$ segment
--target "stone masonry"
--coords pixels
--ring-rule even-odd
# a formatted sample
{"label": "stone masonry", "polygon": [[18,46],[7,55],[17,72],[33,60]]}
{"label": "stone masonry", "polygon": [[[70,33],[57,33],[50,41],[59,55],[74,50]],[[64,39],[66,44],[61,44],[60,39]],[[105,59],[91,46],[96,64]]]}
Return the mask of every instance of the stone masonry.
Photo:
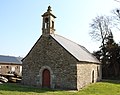
{"label": "stone masonry", "polygon": [[[23,62],[22,67],[23,65],[22,76],[23,74],[22,84],[31,86],[35,86],[41,88],[46,86],[50,88],[66,89],[70,89],[79,90],[83,87],[91,83],[102,80],[101,79],[101,65],[98,60],[91,55],[86,49],[81,46],[80,48],[79,45],[67,39],[62,37],[55,34],[54,33],[55,29],[54,28],[54,18],[57,18],[50,12],[52,11],[50,6],[49,5],[47,12],[42,15],[43,19],[43,21],[42,34],[38,40],[27,55],[23,60]],[[83,51],[81,52],[76,52],[77,51],[76,49],[81,49],[78,51]],[[82,57],[80,61],[78,57]],[[90,62],[88,58],[90,58],[91,62]],[[45,70],[47,70],[46,73],[45,72],[44,74]],[[72,47],[76,47],[76,48],[72,48]],[[55,35],[56,39],[54,37]],[[74,50],[74,49],[76,50],[75,52]],[[88,57],[85,56],[88,55]],[[87,59],[83,59],[85,58],[87,58]],[[80,55],[82,56],[78,56],[79,55]],[[59,41],[60,39],[60,43]],[[50,75],[49,73],[50,71]]]}
{"label": "stone masonry", "polygon": [[[99,81],[101,78],[101,74],[98,79],[97,74],[97,67],[101,68],[99,64],[78,62],[78,60],[76,59],[68,52],[58,43],[50,36],[46,37],[42,36],[41,37],[23,61],[23,80],[22,80],[24,84],[33,86],[42,87],[42,72],[45,68],[50,70],[51,74],[51,88],[55,88],[70,89],[79,89],[90,83],[92,83],[92,71],[94,70],[95,73],[94,82]],[[99,68],[99,72],[101,72],[100,70]]]}
{"label": "stone masonry", "polygon": [[51,68],[51,77],[52,79],[51,84],[51,88],[59,88],[72,89],[76,89],[77,87],[77,71],[76,62],[77,62],[75,58],[71,55],[62,47],[53,39],[49,36],[50,37],[41,37],[40,39],[27,56],[23,62],[23,80],[24,84],[31,85],[35,85],[39,87],[42,87],[42,80],[40,76],[42,76],[41,74],[42,70],[40,69],[44,68],[48,68],[47,69]]}

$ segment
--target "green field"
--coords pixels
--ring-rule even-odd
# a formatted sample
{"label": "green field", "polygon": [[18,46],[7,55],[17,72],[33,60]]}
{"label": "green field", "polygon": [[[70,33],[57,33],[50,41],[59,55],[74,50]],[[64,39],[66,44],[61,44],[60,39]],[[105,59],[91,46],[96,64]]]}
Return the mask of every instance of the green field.
{"label": "green field", "polygon": [[110,81],[106,81],[95,83],[96,84],[91,84],[88,86],[84,88],[79,91],[63,91],[57,90],[41,89],[37,88],[25,87],[21,85],[17,84],[9,83],[5,83],[0,85],[0,95],[120,95],[120,81],[114,81],[108,80]]}

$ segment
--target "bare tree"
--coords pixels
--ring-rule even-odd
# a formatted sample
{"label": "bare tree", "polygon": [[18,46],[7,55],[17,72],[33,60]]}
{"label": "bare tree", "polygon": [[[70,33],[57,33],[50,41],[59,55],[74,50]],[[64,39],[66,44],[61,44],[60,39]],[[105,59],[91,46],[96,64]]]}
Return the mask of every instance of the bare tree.
{"label": "bare tree", "polygon": [[120,9],[116,8],[118,9],[115,9],[111,12],[116,15],[114,16],[117,16],[117,20],[120,20]]}
{"label": "bare tree", "polygon": [[113,10],[112,9],[113,17],[112,15],[114,26],[115,28],[119,30],[117,31],[120,31],[120,9],[118,8]]}
{"label": "bare tree", "polygon": [[95,20],[94,18],[91,24],[90,22],[90,29],[91,27],[90,35],[92,38],[96,40],[101,42],[101,48],[100,46],[102,55],[101,59],[101,62],[104,64],[106,64],[106,59],[107,61],[106,54],[106,50],[105,43],[106,45],[106,40],[110,33],[113,25],[112,26],[112,21],[111,17],[105,16],[97,16],[96,18],[95,16]]}
{"label": "bare tree", "polygon": [[91,30],[90,33],[89,33],[92,38],[98,41],[101,41],[101,44],[104,48],[105,42],[105,40],[109,33],[109,31],[110,33],[113,25],[112,24],[112,18],[107,16],[97,16],[96,18],[95,16],[95,20],[94,18],[91,24],[90,22],[90,26]]}
{"label": "bare tree", "polygon": [[115,1],[119,3],[120,3],[120,0],[113,0]]}

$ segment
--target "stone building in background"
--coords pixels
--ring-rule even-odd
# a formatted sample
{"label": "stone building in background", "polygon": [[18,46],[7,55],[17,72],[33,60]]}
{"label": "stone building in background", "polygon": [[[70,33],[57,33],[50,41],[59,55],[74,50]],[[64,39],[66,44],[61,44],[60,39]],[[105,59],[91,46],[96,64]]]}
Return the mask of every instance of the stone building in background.
{"label": "stone building in background", "polygon": [[23,61],[23,65],[22,63],[23,69],[22,73],[23,77],[22,80],[22,84],[32,86],[36,86],[42,88],[50,88],[69,89],[73,89],[78,90],[83,87],[91,83],[93,83],[101,80],[101,65],[99,61],[84,47],[68,39],[54,33],[55,32],[54,25],[55,27],[54,21],[56,17],[52,14],[52,11],[50,6],[49,6],[46,12],[42,15],[43,19],[42,28],[42,34],[38,40],[27,55],[22,61]]}
{"label": "stone building in background", "polygon": [[8,56],[0,55],[0,74],[1,76],[4,75],[16,73],[16,74],[21,75],[22,71],[22,60],[21,62],[22,58],[20,57]]}

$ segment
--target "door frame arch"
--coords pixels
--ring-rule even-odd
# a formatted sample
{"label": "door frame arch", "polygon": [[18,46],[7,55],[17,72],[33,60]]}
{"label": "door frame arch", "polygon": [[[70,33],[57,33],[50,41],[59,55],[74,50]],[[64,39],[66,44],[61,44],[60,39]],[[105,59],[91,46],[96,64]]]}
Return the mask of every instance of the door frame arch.
{"label": "door frame arch", "polygon": [[50,74],[50,88],[54,88],[55,85],[53,83],[54,77],[52,69],[48,66],[42,66],[39,72],[40,84],[42,88],[42,78],[43,80],[42,76],[43,78],[42,74],[43,76],[43,72],[45,69],[49,70]]}

